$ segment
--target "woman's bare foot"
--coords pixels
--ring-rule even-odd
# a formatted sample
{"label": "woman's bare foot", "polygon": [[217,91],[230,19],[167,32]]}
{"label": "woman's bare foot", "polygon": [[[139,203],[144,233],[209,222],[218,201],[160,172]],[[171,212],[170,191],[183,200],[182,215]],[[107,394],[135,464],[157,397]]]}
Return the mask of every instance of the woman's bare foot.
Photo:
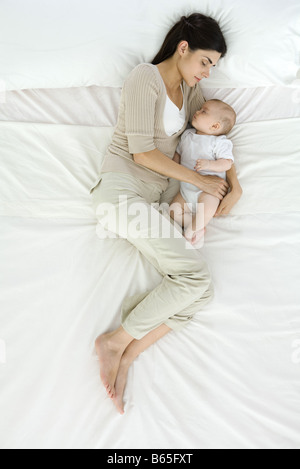
{"label": "woman's bare foot", "polygon": [[117,348],[110,339],[110,334],[103,334],[98,337],[95,342],[96,351],[99,358],[100,366],[100,376],[106,390],[109,396],[113,398],[115,390],[114,386],[120,363],[123,351],[118,346]]}
{"label": "woman's bare foot", "polygon": [[129,361],[122,357],[119,368],[115,384],[115,395],[114,393],[113,401],[117,409],[120,414],[124,414],[124,405],[123,398],[126,385],[129,368],[131,364]]}

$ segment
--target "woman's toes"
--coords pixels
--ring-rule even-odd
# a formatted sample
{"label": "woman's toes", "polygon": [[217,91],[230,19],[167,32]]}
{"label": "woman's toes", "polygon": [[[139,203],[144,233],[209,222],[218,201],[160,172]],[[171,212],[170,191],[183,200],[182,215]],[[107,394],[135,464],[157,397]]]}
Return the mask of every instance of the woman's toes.
{"label": "woman's toes", "polygon": [[110,388],[108,392],[109,397],[112,398],[113,398],[114,392],[114,390]]}
{"label": "woman's toes", "polygon": [[106,391],[109,397],[112,398],[114,394],[114,389],[110,388],[112,387],[108,385],[106,388]]}

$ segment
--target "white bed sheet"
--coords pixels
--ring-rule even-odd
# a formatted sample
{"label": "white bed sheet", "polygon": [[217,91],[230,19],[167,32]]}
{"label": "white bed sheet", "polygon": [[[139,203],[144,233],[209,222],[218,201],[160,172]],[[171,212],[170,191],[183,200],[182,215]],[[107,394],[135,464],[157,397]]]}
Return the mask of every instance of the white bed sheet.
{"label": "white bed sheet", "polygon": [[214,220],[210,227],[203,253],[209,263],[216,289],[216,296],[213,302],[197,315],[189,326],[179,334],[172,333],[140,356],[130,371],[125,399],[125,416],[118,415],[100,383],[99,368],[93,346],[96,335],[119,325],[122,298],[159,284],[161,277],[126,240],[99,240],[95,234],[95,222],[81,219],[2,218],[0,227],[1,249],[1,336],[7,345],[7,363],[0,366],[1,386],[1,413],[0,434],[1,448],[224,448],[299,449],[299,416],[300,403],[299,362],[292,359],[299,336],[299,271],[300,259],[299,233],[300,213],[284,215],[229,217],[225,220]]}
{"label": "white bed sheet", "polygon": [[233,133],[237,168],[245,194],[230,216],[214,219],[208,227],[203,254],[208,261],[215,285],[216,295],[213,302],[197,315],[189,326],[179,334],[171,333],[144,353],[131,368],[126,395],[126,415],[119,416],[101,386],[93,341],[97,335],[119,325],[121,305],[124,297],[156,286],[162,277],[126,240],[99,240],[96,235],[96,221],[90,205],[89,188],[99,172],[102,158],[113,131],[113,127],[12,122],[0,122],[0,259],[0,342],[6,349],[6,363],[0,363],[0,448],[300,448],[300,321],[299,316],[300,244],[300,196],[299,115],[291,119],[279,114],[279,120],[239,123]]}
{"label": "white bed sheet", "polygon": [[[94,214],[91,207],[89,190],[98,179],[105,151],[111,140],[113,129],[109,127],[104,128],[73,125],[64,125],[0,122],[1,163],[0,168],[0,180],[3,181],[0,187],[0,216],[45,217],[59,217],[92,218]],[[232,210],[232,215],[240,215],[264,213],[282,213],[298,211],[300,196],[300,160],[299,156],[300,140],[299,128],[300,118],[296,118],[238,124],[229,135],[233,142],[236,168],[244,191],[244,197]]]}
{"label": "white bed sheet", "polygon": [[[89,126],[112,127],[117,124],[118,109],[121,93],[121,88],[89,86],[60,89],[40,89],[13,91],[7,91],[0,102],[0,121],[49,123],[54,124],[79,125]],[[223,100],[234,106],[237,113],[237,123],[276,119],[300,117],[300,78],[291,87],[275,86],[254,88],[234,89],[203,88],[203,93],[206,100],[214,98]]]}

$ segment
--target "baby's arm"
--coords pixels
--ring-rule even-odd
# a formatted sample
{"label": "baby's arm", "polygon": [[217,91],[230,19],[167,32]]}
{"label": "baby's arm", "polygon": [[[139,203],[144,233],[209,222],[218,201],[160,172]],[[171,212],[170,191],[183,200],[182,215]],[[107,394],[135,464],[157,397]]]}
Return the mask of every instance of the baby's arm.
{"label": "baby's arm", "polygon": [[206,170],[210,171],[221,172],[227,171],[231,169],[233,162],[231,159],[227,159],[221,158],[215,161],[203,159],[198,159],[195,166],[195,169],[197,172]]}

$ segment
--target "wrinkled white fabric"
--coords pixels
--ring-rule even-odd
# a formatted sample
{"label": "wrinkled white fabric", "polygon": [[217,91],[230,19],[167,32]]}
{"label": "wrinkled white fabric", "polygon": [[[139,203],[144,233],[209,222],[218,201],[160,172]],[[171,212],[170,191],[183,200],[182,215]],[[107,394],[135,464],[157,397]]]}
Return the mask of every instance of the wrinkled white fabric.
{"label": "wrinkled white fabric", "polygon": [[300,38],[300,5],[298,0],[287,0],[283,6],[281,0],[225,0],[192,0],[173,0],[170,8],[170,0],[119,0],[104,3],[97,0],[52,0],[46,16],[43,3],[38,0],[0,0],[0,47],[1,65],[0,80],[4,81],[7,90],[47,88],[64,88],[95,85],[120,87],[132,69],[141,62],[152,62],[169,30],[182,16],[197,12],[210,16],[218,21],[222,29],[228,45],[228,53],[211,73],[209,80],[204,80],[203,87],[240,88],[279,85],[290,85],[295,79],[300,66],[299,60]]}
{"label": "wrinkled white fabric", "polygon": [[244,194],[230,216],[213,219],[208,227],[203,252],[212,273],[216,293],[213,302],[197,314],[189,326],[179,334],[171,333],[140,356],[130,370],[125,398],[125,416],[118,415],[101,385],[93,340],[100,334],[119,326],[123,298],[159,285],[161,277],[133,246],[121,239],[99,240],[96,233],[96,219],[90,205],[89,187],[98,171],[113,129],[86,126],[0,122],[0,259],[0,336],[2,355],[0,362],[0,448],[298,448],[300,435],[299,410],[300,323],[299,318],[300,242],[299,184],[300,172],[298,118],[238,124],[231,136],[234,146],[236,166]]}

